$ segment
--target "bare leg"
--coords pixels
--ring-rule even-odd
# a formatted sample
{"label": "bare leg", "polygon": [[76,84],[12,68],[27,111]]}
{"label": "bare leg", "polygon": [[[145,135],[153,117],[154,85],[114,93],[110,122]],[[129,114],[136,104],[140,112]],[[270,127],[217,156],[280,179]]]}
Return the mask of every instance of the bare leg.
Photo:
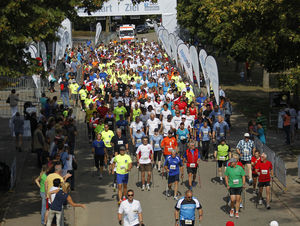
{"label": "bare leg", "polygon": [[151,178],[151,171],[148,171],[147,174],[147,184],[150,184]]}
{"label": "bare leg", "polygon": [[118,197],[120,201],[122,198],[122,184],[118,184]]}
{"label": "bare leg", "polygon": [[145,185],[145,171],[142,171],[141,173],[142,185]]}
{"label": "bare leg", "polygon": [[178,188],[178,181],[175,181],[174,195],[175,196],[177,196]]}
{"label": "bare leg", "polygon": [[240,201],[241,197],[240,195],[236,195],[236,201],[235,206],[236,208],[236,212],[239,212],[240,205]]}

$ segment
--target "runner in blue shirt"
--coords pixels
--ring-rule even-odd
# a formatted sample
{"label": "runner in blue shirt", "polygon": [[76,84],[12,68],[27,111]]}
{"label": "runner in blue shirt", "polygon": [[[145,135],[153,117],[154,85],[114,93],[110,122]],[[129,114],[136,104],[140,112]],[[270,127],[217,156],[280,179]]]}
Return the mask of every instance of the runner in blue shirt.
{"label": "runner in blue shirt", "polygon": [[200,130],[199,137],[201,141],[202,145],[202,160],[208,160],[209,147],[211,136],[211,129],[208,125],[207,121],[204,121],[203,125]]}
{"label": "runner in blue shirt", "polygon": [[[154,152],[154,168],[157,168],[159,173],[161,170],[161,160],[162,152],[161,143],[163,139],[163,136],[159,134],[159,131],[157,127],[154,131],[154,136],[153,134],[150,138],[150,144],[152,145]],[[158,165],[157,166],[156,161],[158,161]]]}
{"label": "runner in blue shirt", "polygon": [[177,203],[175,207],[175,218],[176,224],[174,225],[187,226],[194,226],[195,224],[195,211],[197,208],[199,215],[199,220],[201,223],[203,212],[202,207],[199,201],[194,197],[193,198],[193,194],[191,190],[189,190],[185,192],[185,197],[180,198]]}
{"label": "runner in blue shirt", "polygon": [[142,143],[142,139],[145,135],[145,133],[138,127],[136,132],[133,133],[133,137],[132,142],[135,147],[135,149],[134,153],[135,153],[137,149]]}
{"label": "runner in blue shirt", "polygon": [[[100,132],[97,136],[96,140],[93,141],[92,146],[92,151],[94,155],[95,166],[97,169],[98,175],[99,173],[99,178],[102,179],[103,175],[103,170],[104,162],[106,162],[105,155],[106,150],[104,142],[103,142],[101,133]],[[100,166],[99,168],[99,164],[100,162]]]}
{"label": "runner in blue shirt", "polygon": [[181,173],[181,177],[183,180],[183,166],[181,158],[176,154],[176,150],[172,150],[171,152],[172,154],[166,158],[164,165],[165,169],[168,173],[169,177],[168,178],[168,190],[166,191],[168,198],[171,195],[169,191],[171,190],[173,182],[175,184],[174,193],[174,199],[177,200],[178,200],[177,195],[179,178],[179,174]]}
{"label": "runner in blue shirt", "polygon": [[190,136],[189,132],[187,128],[183,128],[186,126],[185,125],[182,121],[176,133],[177,143],[178,141],[179,153],[181,157],[182,157],[187,148],[187,144]]}

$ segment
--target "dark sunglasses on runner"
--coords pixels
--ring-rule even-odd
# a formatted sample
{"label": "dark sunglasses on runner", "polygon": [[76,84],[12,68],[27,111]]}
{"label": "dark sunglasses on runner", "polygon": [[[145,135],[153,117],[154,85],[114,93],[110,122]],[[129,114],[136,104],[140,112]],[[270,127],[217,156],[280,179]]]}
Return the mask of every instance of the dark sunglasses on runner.
{"label": "dark sunglasses on runner", "polygon": [[135,196],[133,195],[135,194],[129,194],[126,196],[131,197]]}

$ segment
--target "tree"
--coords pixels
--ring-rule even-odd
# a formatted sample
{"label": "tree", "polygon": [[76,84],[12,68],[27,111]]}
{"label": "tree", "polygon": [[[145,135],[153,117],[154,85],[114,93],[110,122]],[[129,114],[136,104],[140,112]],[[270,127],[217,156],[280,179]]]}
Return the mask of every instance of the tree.
{"label": "tree", "polygon": [[195,0],[179,0],[177,9],[178,11],[178,21],[181,26],[187,28],[193,34],[197,35],[200,41],[203,45],[213,46],[217,54],[225,54],[239,61],[259,62],[268,72],[273,72],[284,71],[291,68],[296,68],[300,61],[300,28],[300,17],[299,4],[298,0],[203,0],[199,1]]}
{"label": "tree", "polygon": [[[30,59],[29,54],[25,54],[23,50],[27,45],[33,41],[37,42],[42,41],[53,41],[57,40],[55,33],[58,29],[61,23],[65,18],[69,18],[71,20],[76,19],[77,16],[76,7],[84,9],[89,13],[100,9],[106,0],[34,0],[1,0],[0,3],[0,74],[15,76],[26,74],[31,74],[41,68],[37,66],[37,61]],[[25,58],[29,60],[26,64],[24,60]]]}

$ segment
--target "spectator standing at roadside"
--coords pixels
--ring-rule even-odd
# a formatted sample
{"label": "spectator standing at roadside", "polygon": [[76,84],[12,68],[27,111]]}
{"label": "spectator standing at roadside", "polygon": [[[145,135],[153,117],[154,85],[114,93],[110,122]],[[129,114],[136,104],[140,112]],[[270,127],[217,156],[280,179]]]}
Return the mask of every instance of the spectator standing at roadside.
{"label": "spectator standing at roadside", "polygon": [[69,91],[67,79],[64,77],[62,80],[61,84],[60,82],[61,95],[63,102],[64,107],[70,107],[69,98]]}
{"label": "spectator standing at roadside", "polygon": [[24,128],[24,119],[21,117],[19,112],[16,112],[15,116],[13,118],[14,131],[16,139],[16,150],[20,152],[22,151],[22,140]]}
{"label": "spectator standing at roadside", "polygon": [[19,95],[20,94],[16,94],[16,90],[14,89],[13,89],[12,88],[11,93],[7,99],[6,103],[10,104],[11,112],[11,116],[14,116],[17,112],[18,110],[17,105],[18,107]]}

